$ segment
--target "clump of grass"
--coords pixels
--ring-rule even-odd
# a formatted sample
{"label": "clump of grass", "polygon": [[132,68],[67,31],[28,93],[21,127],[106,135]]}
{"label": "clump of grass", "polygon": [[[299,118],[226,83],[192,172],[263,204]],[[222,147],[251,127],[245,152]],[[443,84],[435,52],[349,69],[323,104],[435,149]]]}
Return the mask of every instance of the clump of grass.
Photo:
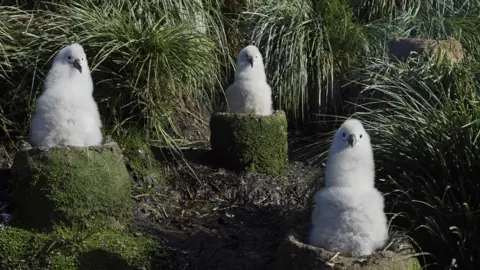
{"label": "clump of grass", "polygon": [[[134,3],[130,1],[103,2],[99,5],[94,1],[84,1],[72,7],[66,6],[60,8],[60,12],[53,15],[59,17],[61,21],[68,21],[72,25],[71,34],[75,33],[80,41],[92,50],[93,57],[92,61],[98,70],[98,88],[106,91],[99,91],[99,97],[113,114],[103,113],[116,119],[108,119],[119,124],[140,123],[147,127],[144,131],[154,133],[150,136],[166,141],[171,141],[169,137],[179,135],[172,122],[173,115],[181,109],[186,109],[193,114],[197,114],[200,107],[208,105],[218,89],[218,85],[222,78],[219,72],[219,56],[222,52],[217,48],[217,41],[196,30],[202,20],[198,21],[198,10],[202,11],[201,16],[208,15],[209,10],[197,5],[197,0],[176,2],[159,1]],[[206,23],[214,23],[212,19]]]}
{"label": "clump of grass", "polygon": [[[335,110],[333,105],[337,97],[336,93],[339,87],[338,73],[348,66],[350,62],[354,62],[368,50],[369,44],[362,26],[354,22],[352,11],[345,0],[330,1],[327,5],[317,1],[289,0],[281,1],[264,1],[247,13],[247,18],[252,35],[252,40],[262,51],[270,82],[274,90],[274,97],[278,108],[285,110],[296,119],[306,116],[309,112]],[[308,103],[309,99],[315,102]]]}
{"label": "clump of grass", "polygon": [[419,38],[442,39],[444,40],[451,37],[455,38],[461,42],[463,47],[478,61],[480,58],[480,50],[478,44],[480,44],[480,38],[478,34],[480,27],[480,19],[478,15],[480,12],[480,1],[477,0],[473,1],[466,1],[462,2],[454,1],[443,1],[433,2],[421,1],[421,5],[417,11],[409,13],[405,18],[408,23],[408,27],[412,29],[411,34]]}
{"label": "clump of grass", "polygon": [[[298,0],[289,1],[252,0],[245,18],[249,23],[252,42],[259,46],[265,57],[267,72],[274,91],[275,104],[277,108],[284,109],[295,120],[308,119],[309,114],[342,114],[344,108],[342,92],[346,89],[343,84],[356,77],[351,72],[352,68],[364,65],[366,57],[383,57],[385,42],[395,37],[406,37],[411,35],[419,38],[444,39],[451,37],[459,40],[472,56],[478,58],[480,20],[477,15],[480,5],[480,1],[416,1],[365,0],[357,1],[340,0],[324,1]],[[357,89],[352,89],[354,97],[358,93]]]}
{"label": "clump of grass", "polygon": [[[234,81],[235,65],[235,61],[241,49],[249,44],[249,34],[246,27],[246,23],[242,18],[242,12],[248,8],[248,0],[220,0],[220,11],[222,15],[222,21],[224,22],[224,26],[227,44],[226,48],[230,59],[225,64],[224,71],[226,78],[222,88],[226,89]],[[225,108],[224,104],[218,104],[218,111],[222,110]]]}
{"label": "clump of grass", "polygon": [[[420,57],[413,57],[406,63],[392,64],[384,59],[372,60],[363,72],[362,82],[365,86],[361,96],[369,98],[372,104],[366,105],[355,116],[362,120],[366,128],[371,135],[374,148],[378,178],[384,180],[380,187],[387,192],[386,198],[389,208],[394,212],[403,212],[407,218],[397,224],[411,230],[410,234],[424,251],[431,253],[435,259],[429,263],[436,263],[443,269],[479,269],[480,239],[480,188],[478,184],[478,175],[480,175],[480,131],[479,88],[473,77],[476,68],[469,63],[461,65],[438,66]],[[375,109],[371,109],[373,102]]]}
{"label": "clump of grass", "polygon": [[400,16],[405,13],[409,13],[418,11],[421,5],[422,1],[420,0],[402,0],[398,1],[386,0],[359,0],[357,1],[350,1],[350,3],[354,9],[356,17],[360,20],[364,22],[371,22],[376,20],[389,19],[394,19]]}
{"label": "clump of grass", "polygon": [[0,92],[0,137],[8,137],[10,133],[21,129],[21,123],[16,121],[15,111],[14,107],[24,108],[25,104],[24,102],[28,93],[25,93],[23,98],[17,95],[10,90],[20,87],[19,83],[14,80],[15,72],[21,73],[28,69],[28,66],[22,67],[22,63],[27,52],[23,50],[20,41],[22,38],[22,32],[25,28],[23,24],[31,18],[31,14],[14,7],[4,6],[0,6],[0,89],[2,89]]}
{"label": "clump of grass", "polygon": [[[178,122],[187,122],[191,120],[192,124],[206,125],[201,120],[205,111],[212,106],[212,101],[221,89],[219,85],[224,79],[220,71],[225,55],[222,45],[225,39],[220,15],[217,10],[218,3],[214,0],[202,2],[194,0],[170,1],[107,1],[81,0],[71,4],[63,4],[51,3],[48,10],[38,10],[29,12],[30,19],[18,23],[18,29],[8,31],[20,36],[14,49],[17,54],[21,53],[22,57],[16,57],[14,53],[9,53],[9,58],[31,67],[23,78],[20,67],[13,67],[11,77],[17,86],[7,88],[9,94],[5,99],[14,94],[23,97],[22,102],[31,104],[41,91],[41,83],[55,53],[65,45],[75,42],[81,43],[85,48],[96,84],[94,95],[99,104],[105,125],[110,129],[120,126],[137,126],[156,141],[173,145],[181,135],[178,129]],[[27,119],[22,126],[28,126],[29,117],[33,109],[31,105],[18,107],[10,113],[17,115],[7,119],[14,120],[20,118]],[[31,95],[24,95],[27,90]]]}

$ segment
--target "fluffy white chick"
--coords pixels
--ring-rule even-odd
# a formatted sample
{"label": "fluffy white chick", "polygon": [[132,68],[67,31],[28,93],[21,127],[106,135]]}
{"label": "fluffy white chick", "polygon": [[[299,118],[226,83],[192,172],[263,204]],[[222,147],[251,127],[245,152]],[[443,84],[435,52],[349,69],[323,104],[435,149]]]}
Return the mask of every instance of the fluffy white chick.
{"label": "fluffy white chick", "polygon": [[36,113],[32,120],[29,141],[35,147],[74,146],[86,147],[89,146],[100,145],[102,141],[101,122],[97,105],[93,97],[93,82],[91,77],[86,55],[81,44],[75,43],[60,50],[54,58],[53,63],[44,82],[44,86],[45,90],[36,102]]}
{"label": "fluffy white chick", "polygon": [[263,60],[262,56],[257,47],[253,45],[249,45],[241,50],[237,59],[236,66],[235,80],[233,84],[227,88],[226,92],[229,112],[236,113],[264,115],[272,115],[272,93],[271,88],[267,82]]}
{"label": "fluffy white chick", "polygon": [[384,199],[382,195],[374,186],[374,159],[369,136],[360,121],[355,119],[351,119],[344,122],[334,135],[334,139],[329,151],[325,174],[325,186],[314,195],[315,205],[312,215],[312,228],[309,238],[309,244],[334,252],[339,252],[347,256],[359,257],[369,255],[383,247],[388,237],[388,228],[386,216],[384,212]]}

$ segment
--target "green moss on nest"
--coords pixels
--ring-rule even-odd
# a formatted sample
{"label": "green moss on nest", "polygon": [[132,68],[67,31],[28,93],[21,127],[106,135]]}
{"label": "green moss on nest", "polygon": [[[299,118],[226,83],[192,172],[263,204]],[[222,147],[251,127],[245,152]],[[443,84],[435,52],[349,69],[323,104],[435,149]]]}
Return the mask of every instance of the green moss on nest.
{"label": "green moss on nest", "polygon": [[121,152],[117,144],[113,142],[100,147],[83,148],[79,147],[58,147],[47,149],[35,148],[23,151],[17,152],[12,168],[14,179],[14,193],[16,206],[15,219],[22,225],[33,228],[49,229],[56,223],[77,224],[87,224],[94,220],[98,222],[104,221],[110,225],[128,225],[132,215],[130,178],[123,161]]}
{"label": "green moss on nest", "polygon": [[34,257],[38,251],[41,249],[46,238],[44,234],[36,234],[29,231],[11,228],[0,229],[0,264],[6,269],[20,269],[25,268],[28,266],[34,268],[38,267],[38,263],[30,262],[28,258]]}
{"label": "green moss on nest", "polygon": [[158,167],[158,163],[150,147],[141,136],[133,131],[128,132],[119,137],[118,141],[124,155],[124,161],[129,170],[133,172],[135,180],[140,188],[151,188],[162,183],[162,175]]}
{"label": "green moss on nest", "polygon": [[135,236],[124,232],[113,230],[94,230],[68,229],[64,227],[57,227],[51,234],[39,233],[12,227],[8,227],[2,231],[0,239],[0,262],[4,269],[117,269],[132,269],[144,267],[148,270],[153,260],[152,256],[161,254],[157,252],[160,248],[153,240],[145,236]]}
{"label": "green moss on nest", "polygon": [[275,261],[272,269],[282,270],[284,269],[293,270],[316,269],[340,269],[353,270],[357,269],[374,270],[393,270],[397,269],[410,270],[420,270],[421,266],[415,254],[414,250],[405,250],[397,252],[389,251],[380,251],[369,256],[365,256],[360,258],[347,257],[316,247],[302,243],[297,232],[292,232],[281,243],[275,255]]}
{"label": "green moss on nest", "polygon": [[244,170],[272,175],[278,174],[285,164],[288,156],[287,125],[287,120],[283,111],[276,111],[273,115],[267,116],[260,116],[249,114],[217,113],[213,114],[210,121],[211,139],[212,149],[215,155],[222,164],[235,170]]}

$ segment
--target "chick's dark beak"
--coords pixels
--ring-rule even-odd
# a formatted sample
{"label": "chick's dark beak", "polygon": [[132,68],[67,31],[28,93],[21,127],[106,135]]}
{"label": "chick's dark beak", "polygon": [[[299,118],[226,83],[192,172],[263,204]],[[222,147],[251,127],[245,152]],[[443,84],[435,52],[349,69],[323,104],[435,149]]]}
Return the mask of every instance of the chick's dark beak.
{"label": "chick's dark beak", "polygon": [[79,59],[75,59],[73,63],[73,66],[77,69],[78,69],[81,74],[82,72],[82,65],[81,67]]}
{"label": "chick's dark beak", "polygon": [[356,135],[354,134],[350,134],[348,138],[348,144],[352,147],[354,147],[355,146],[357,142]]}
{"label": "chick's dark beak", "polygon": [[253,57],[249,57],[248,60],[248,61],[253,69]]}

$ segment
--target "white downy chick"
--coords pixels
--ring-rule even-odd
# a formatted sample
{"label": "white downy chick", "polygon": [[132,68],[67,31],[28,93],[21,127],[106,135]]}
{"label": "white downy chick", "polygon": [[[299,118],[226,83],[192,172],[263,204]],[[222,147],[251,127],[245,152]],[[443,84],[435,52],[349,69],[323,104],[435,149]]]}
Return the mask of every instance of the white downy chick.
{"label": "white downy chick", "polygon": [[309,243],[314,246],[320,247],[333,252],[339,252],[346,256],[356,257],[369,255],[383,247],[388,237],[387,219],[384,210],[384,199],[382,195],[374,186],[375,177],[373,152],[370,142],[370,138],[360,121],[355,119],[346,120],[334,135],[333,143],[330,148],[325,173],[325,186],[315,194],[315,205],[312,215],[312,228],[309,238]]}
{"label": "white downy chick", "polygon": [[86,147],[102,144],[102,136],[101,129],[102,125],[97,105],[93,97],[93,82],[90,73],[87,58],[82,46],[78,43],[74,43],[60,50],[54,58],[50,69],[44,82],[44,91],[40,97],[36,100],[36,113],[32,120],[29,141],[35,147],[74,146]]}
{"label": "white downy chick", "polygon": [[271,88],[267,82],[262,55],[256,46],[250,45],[240,51],[236,64],[235,82],[230,86],[229,86],[226,92],[228,107],[228,111],[233,113],[264,115],[264,116],[272,114],[272,93]]}

